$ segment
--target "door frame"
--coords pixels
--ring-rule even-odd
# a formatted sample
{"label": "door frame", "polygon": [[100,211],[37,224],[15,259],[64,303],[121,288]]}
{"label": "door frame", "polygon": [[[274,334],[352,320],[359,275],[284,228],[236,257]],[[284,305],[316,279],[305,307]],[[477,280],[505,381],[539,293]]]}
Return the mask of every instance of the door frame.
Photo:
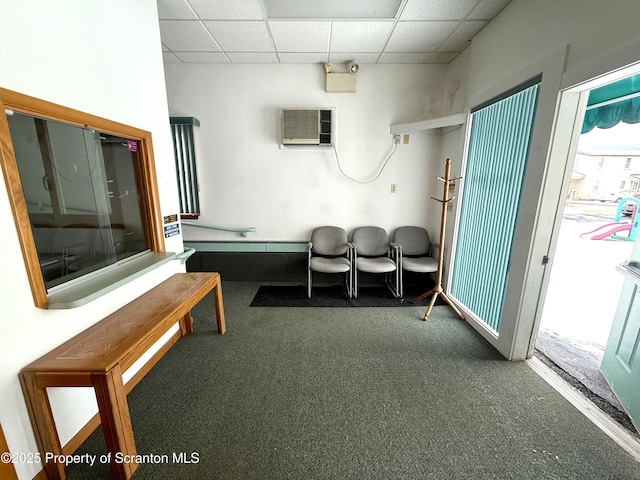
{"label": "door frame", "polygon": [[598,57],[574,69],[563,74],[558,95],[558,108],[549,145],[548,172],[543,188],[543,200],[536,230],[536,240],[543,248],[545,241],[549,263],[543,273],[535,309],[535,313],[526,358],[531,358],[534,353],[554,257],[559,237],[565,199],[575,158],[583,120],[590,90],[640,72],[640,41]]}

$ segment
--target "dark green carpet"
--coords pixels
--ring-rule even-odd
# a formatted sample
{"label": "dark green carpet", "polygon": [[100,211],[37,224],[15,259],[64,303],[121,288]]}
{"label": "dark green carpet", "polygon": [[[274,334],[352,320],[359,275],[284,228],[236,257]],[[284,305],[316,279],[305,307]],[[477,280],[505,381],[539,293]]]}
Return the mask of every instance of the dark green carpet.
{"label": "dark green carpet", "polygon": [[[427,322],[421,320],[425,308],[248,308],[258,284],[223,283],[228,334],[217,336],[210,298],[193,309],[196,333],[180,340],[128,396],[138,454],[171,455],[175,452],[198,453],[198,464],[142,464],[133,479],[635,479],[640,479],[640,466],[523,363],[509,363],[445,306],[435,308]],[[69,479],[109,478],[108,466],[76,466],[67,468]],[[100,429],[76,453],[105,453]]]}

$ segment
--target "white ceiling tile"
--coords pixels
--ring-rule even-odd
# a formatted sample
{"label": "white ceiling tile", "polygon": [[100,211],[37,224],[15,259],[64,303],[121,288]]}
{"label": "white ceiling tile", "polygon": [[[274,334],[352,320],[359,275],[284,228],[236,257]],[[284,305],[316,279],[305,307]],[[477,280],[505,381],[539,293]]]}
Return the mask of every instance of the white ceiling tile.
{"label": "white ceiling tile", "polygon": [[252,53],[246,52],[229,52],[228,55],[232,63],[279,63],[277,55],[275,53],[263,52]]}
{"label": "white ceiling tile", "polygon": [[171,52],[163,52],[163,59],[164,63],[181,63],[181,59]]}
{"label": "white ceiling tile", "polygon": [[[358,63],[447,63],[469,44],[469,40],[508,4],[511,0],[378,0],[328,0],[157,0],[162,47],[166,63],[179,61],[190,62],[286,63],[332,63],[338,65],[354,61]],[[271,7],[283,9],[278,15],[290,15],[291,18],[265,19]],[[341,13],[329,14],[327,8],[337,8]],[[397,14],[398,5],[404,6],[401,14]],[[312,14],[324,15],[320,18],[312,18]],[[403,19],[389,18],[393,14]],[[385,13],[377,7],[388,9]]]}
{"label": "white ceiling tile", "polygon": [[203,21],[205,25],[222,49],[229,52],[233,51],[246,52],[273,52],[275,49],[266,25],[263,21]]}
{"label": "white ceiling tile", "polygon": [[487,21],[478,20],[476,21],[463,21],[453,33],[440,48],[439,51],[446,52],[459,52],[463,50],[469,45],[472,38],[487,25]]}
{"label": "white ceiling tile", "polygon": [[383,53],[378,62],[380,64],[447,64],[459,54],[457,53],[446,52],[442,53],[419,53]]}
{"label": "white ceiling tile", "polygon": [[459,23],[455,21],[438,21],[434,22],[402,22],[398,23],[385,49],[385,52],[429,52],[436,51],[455,30]]}
{"label": "white ceiling tile", "polygon": [[481,0],[477,6],[470,14],[467,19],[470,20],[489,20],[496,16],[511,0]]}
{"label": "white ceiling tile", "polygon": [[394,26],[394,22],[349,22],[337,21],[332,23],[331,36],[331,52],[380,52],[384,47]]}
{"label": "white ceiling tile", "polygon": [[[329,56],[329,62],[333,65],[339,64],[346,64],[350,62],[354,62],[360,64],[375,64],[377,61],[380,54],[378,53],[367,53],[353,52],[349,53],[341,52],[331,52]],[[335,71],[339,72],[343,71],[336,68]],[[346,73],[346,65],[345,65],[344,70]]]}
{"label": "white ceiling tile", "polygon": [[479,0],[408,0],[400,18],[402,20],[427,20],[431,21],[442,20],[460,20],[465,19],[478,3]]}
{"label": "white ceiling tile", "polygon": [[197,17],[187,3],[183,0],[157,0],[159,19],[164,20],[164,19],[185,20],[195,20]]}
{"label": "white ceiling tile", "polygon": [[229,63],[229,59],[221,52],[174,52],[176,56],[186,63]]}
{"label": "white ceiling tile", "polygon": [[162,41],[171,51],[219,51],[220,49],[212,39],[202,24],[198,21],[184,21],[162,20],[159,22]]}
{"label": "white ceiling tile", "polygon": [[268,24],[277,49],[278,51],[287,52],[323,52],[328,51],[331,22],[327,21],[318,22],[314,21],[269,21]]}
{"label": "white ceiling tile", "polygon": [[281,63],[313,64],[318,63],[323,64],[328,62],[328,54],[324,52],[316,53],[310,52],[308,53],[279,53],[278,55]]}
{"label": "white ceiling tile", "polygon": [[201,19],[206,20],[262,20],[264,17],[259,0],[188,0]]}

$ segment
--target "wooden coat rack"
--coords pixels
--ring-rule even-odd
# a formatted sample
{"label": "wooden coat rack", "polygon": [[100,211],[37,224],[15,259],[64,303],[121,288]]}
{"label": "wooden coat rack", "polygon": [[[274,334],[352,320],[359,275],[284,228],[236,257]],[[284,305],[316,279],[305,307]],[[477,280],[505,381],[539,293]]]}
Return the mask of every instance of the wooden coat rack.
{"label": "wooden coat rack", "polygon": [[451,160],[446,158],[445,169],[445,176],[436,178],[444,183],[442,199],[430,197],[442,204],[441,223],[440,228],[439,249],[437,273],[435,286],[429,291],[414,299],[412,303],[416,303],[432,295],[430,302],[423,318],[426,322],[439,294],[461,319],[465,319],[463,315],[460,311],[446,295],[442,287],[442,276],[444,252],[444,246],[447,206],[455,197],[449,198],[449,188],[451,183],[461,179],[461,177],[450,179],[450,168]]}

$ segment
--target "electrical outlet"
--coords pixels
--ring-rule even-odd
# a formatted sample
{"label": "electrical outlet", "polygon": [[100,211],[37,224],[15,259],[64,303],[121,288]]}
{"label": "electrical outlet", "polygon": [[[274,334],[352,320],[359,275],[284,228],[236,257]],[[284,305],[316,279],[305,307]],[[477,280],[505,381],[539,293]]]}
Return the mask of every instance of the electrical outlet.
{"label": "electrical outlet", "polygon": [[391,193],[396,193],[396,184],[391,184]]}
{"label": "electrical outlet", "polygon": [[401,136],[397,134],[395,135],[394,136],[394,142],[396,145],[400,144],[401,138]]}

